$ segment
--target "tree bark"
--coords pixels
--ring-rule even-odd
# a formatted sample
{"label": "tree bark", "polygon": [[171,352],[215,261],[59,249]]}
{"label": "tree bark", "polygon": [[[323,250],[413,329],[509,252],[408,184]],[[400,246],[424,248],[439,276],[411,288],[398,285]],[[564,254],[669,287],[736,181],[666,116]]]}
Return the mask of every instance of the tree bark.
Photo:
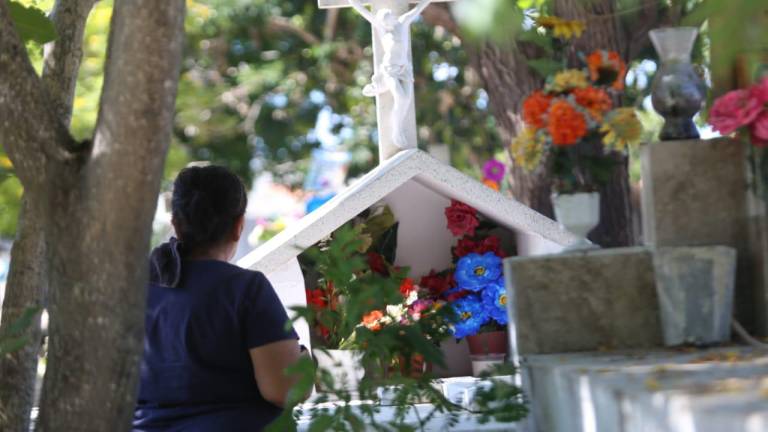
{"label": "tree bark", "polygon": [[[43,215],[38,206],[33,207],[30,200],[24,198],[18,228],[17,237],[13,246],[12,257],[3,305],[4,318],[0,326],[4,328],[11,324],[23,311],[32,306],[45,307],[47,303],[47,266]],[[55,114],[63,125],[69,125],[77,75],[82,55],[82,41],[87,17],[96,0],[57,0],[51,15],[58,36],[56,41],[46,46],[42,79],[55,103]],[[24,349],[0,360],[0,430],[25,431],[29,429],[30,414],[33,406],[37,379],[37,370],[42,334],[38,320],[28,330],[27,335],[31,341]],[[27,74],[25,78],[17,78],[31,86],[37,86],[37,81]],[[54,141],[42,143],[55,152],[60,144]],[[68,137],[59,129],[58,134],[68,141]],[[69,148],[75,148],[76,144],[69,143]]]}
{"label": "tree bark", "polygon": [[73,100],[75,92],[77,77],[83,53],[82,44],[88,15],[97,0],[57,0],[51,12],[50,17],[54,24],[57,34],[57,40],[46,45],[45,50],[43,74],[43,80],[55,102],[58,117],[65,125],[69,125],[71,117]]}
{"label": "tree bark", "polygon": [[[40,258],[44,255],[44,239],[41,222],[37,218],[40,212],[30,207],[30,200],[24,199],[20,213],[17,234],[12,250],[12,261],[6,287],[6,294],[3,305],[2,323],[0,328],[4,330],[30,307],[43,307],[46,273],[41,265],[45,260]],[[9,431],[29,431],[30,414],[34,401],[37,366],[40,350],[42,333],[40,327],[39,320],[29,328],[25,335],[31,340],[23,349],[0,359],[0,430]]]}
{"label": "tree bark", "polygon": [[48,368],[44,385],[39,425],[41,431],[77,430],[84,431],[129,430],[136,398],[138,367],[142,352],[146,275],[146,258],[165,156],[169,144],[182,51],[184,0],[116,2],[113,16],[101,105],[90,156],[82,165],[58,164],[47,202],[51,252],[51,277],[50,338]]}
{"label": "tree bark", "polygon": [[[149,0],[117,1],[114,7],[100,110],[92,147],[73,141],[60,115],[68,118],[81,49],[79,43],[71,40],[82,38],[82,27],[61,27],[61,37],[49,52],[43,81],[36,76],[12,23],[5,0],[0,0],[0,123],[0,136],[26,191],[27,215],[41,215],[45,220],[24,219],[41,229],[47,249],[44,255],[51,289],[49,305],[50,323],[49,359],[42,397],[38,431],[76,430],[81,431],[129,430],[133,413],[143,336],[143,316],[146,279],[146,258],[165,156],[169,145],[183,41],[184,0],[153,1]],[[92,1],[62,0],[57,4],[59,19],[85,19]],[[13,259],[23,256],[29,243],[20,241]],[[33,260],[21,260],[15,263],[17,275]]]}

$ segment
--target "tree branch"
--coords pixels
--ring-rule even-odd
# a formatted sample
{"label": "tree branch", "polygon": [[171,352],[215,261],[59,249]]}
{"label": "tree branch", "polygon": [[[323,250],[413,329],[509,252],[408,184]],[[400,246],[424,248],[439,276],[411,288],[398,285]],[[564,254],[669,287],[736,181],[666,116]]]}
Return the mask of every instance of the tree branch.
{"label": "tree branch", "polygon": [[461,37],[461,30],[455,19],[454,19],[448,6],[444,4],[432,4],[421,14],[424,21],[434,26],[440,26],[444,28],[449,32],[457,36]]}
{"label": "tree branch", "polygon": [[335,34],[338,22],[339,15],[340,9],[335,8],[327,10],[326,19],[324,24],[323,31],[323,38],[324,42],[328,42],[332,41]]}
{"label": "tree branch", "polygon": [[24,45],[15,30],[15,26],[10,16],[9,6],[5,0],[0,0],[0,78],[0,139],[16,169],[17,174],[25,188],[34,189],[42,186],[43,178],[40,174],[45,171],[50,160],[66,161],[73,159],[73,153],[78,146],[54,111],[48,95],[30,62]]}
{"label": "tree branch", "polygon": [[297,36],[309,45],[316,45],[321,42],[319,38],[313,34],[293,24],[287,17],[275,16],[270,18],[268,25],[268,30],[270,31],[285,32],[292,33]]}
{"label": "tree branch", "polygon": [[55,103],[57,113],[63,124],[68,125],[71,119],[72,107],[78,73],[83,53],[82,46],[85,27],[88,16],[96,1],[97,0],[57,0],[50,15],[58,36],[56,40],[45,46],[44,65],[42,79]]}

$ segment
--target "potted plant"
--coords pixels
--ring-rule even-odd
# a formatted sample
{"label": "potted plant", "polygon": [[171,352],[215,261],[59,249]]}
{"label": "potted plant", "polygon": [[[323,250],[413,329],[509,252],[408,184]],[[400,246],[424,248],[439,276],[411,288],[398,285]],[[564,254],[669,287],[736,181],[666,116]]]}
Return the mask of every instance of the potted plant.
{"label": "potted plant", "polygon": [[[617,102],[624,85],[626,66],[617,53],[612,51],[596,50],[588,55],[579,57],[587,64],[583,67],[567,68],[569,53],[562,42],[552,45],[555,52],[554,58],[562,58],[562,62],[550,61],[551,73],[547,75],[545,86],[529,95],[522,103],[523,129],[512,143],[510,150],[514,162],[529,172],[540,167],[551,172],[553,181],[552,201],[556,218],[564,227],[585,238],[580,247],[590,245],[585,236],[599,223],[600,196],[598,191],[609,181],[620,154],[624,153],[628,146],[639,141],[643,129],[632,107],[620,107]],[[547,30],[546,20],[539,23]]]}
{"label": "potted plant", "polygon": [[[310,325],[314,357],[322,370],[330,371],[335,382],[344,384],[350,390],[357,390],[357,384],[363,376],[361,347],[355,343],[355,332],[361,317],[366,316],[375,306],[393,303],[402,299],[383,293],[378,297],[377,288],[382,285],[390,288],[389,292],[398,292],[396,284],[405,277],[398,276],[388,261],[393,261],[396,247],[397,223],[388,206],[380,205],[367,210],[312,248],[301,255],[300,259],[307,283],[306,291],[308,308],[304,314]],[[318,384],[321,390],[323,386],[321,380]]]}

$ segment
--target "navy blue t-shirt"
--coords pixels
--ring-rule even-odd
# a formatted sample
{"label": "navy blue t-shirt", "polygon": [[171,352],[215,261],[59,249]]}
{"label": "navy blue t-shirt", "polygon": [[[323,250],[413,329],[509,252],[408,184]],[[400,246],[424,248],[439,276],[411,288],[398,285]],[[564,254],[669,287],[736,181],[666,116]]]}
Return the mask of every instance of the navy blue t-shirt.
{"label": "navy blue t-shirt", "polygon": [[259,431],[281,414],[281,409],[265,400],[259,392],[248,350],[277,341],[298,338],[294,331],[285,329],[288,318],[282,305],[268,280],[260,273],[244,269],[222,261],[208,260],[183,260],[177,286],[170,287],[150,282],[148,290],[144,351],[138,400],[134,416],[134,431],[204,432],[213,431]]}

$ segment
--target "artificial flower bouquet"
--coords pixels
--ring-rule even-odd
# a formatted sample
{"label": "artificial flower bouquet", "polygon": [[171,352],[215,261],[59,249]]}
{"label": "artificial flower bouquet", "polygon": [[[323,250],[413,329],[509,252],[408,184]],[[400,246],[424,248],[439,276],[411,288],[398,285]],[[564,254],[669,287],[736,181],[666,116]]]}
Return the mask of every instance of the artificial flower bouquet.
{"label": "artificial flower bouquet", "polygon": [[724,135],[729,135],[735,132],[739,131],[750,138],[752,144],[757,147],[768,147],[768,76],[746,89],[739,89],[731,91],[722,96],[715,101],[709,113],[709,122],[715,130]]}
{"label": "artificial flower bouquet", "polygon": [[487,331],[504,330],[507,323],[506,296],[502,273],[502,258],[506,256],[502,249],[501,238],[492,232],[498,227],[493,222],[486,220],[473,208],[458,201],[452,200],[451,205],[445,209],[447,228],[458,239],[452,250],[453,264],[450,268],[439,272],[433,271],[420,279],[419,285],[428,288],[423,291],[427,299],[450,307],[449,328],[450,333],[456,340]]}
{"label": "artificial flower bouquet", "polygon": [[449,334],[445,316],[450,311],[441,309],[445,302],[434,301],[420,291],[429,289],[416,285],[412,279],[407,277],[408,269],[394,266],[398,224],[390,209],[384,205],[377,205],[355,218],[309,252],[311,260],[302,259],[307,284],[317,281],[316,285],[307,287],[307,306],[304,315],[313,330],[313,345],[329,349],[362,350],[370,361],[366,366],[372,369],[381,369],[376,375],[388,376],[394,369],[408,375],[413,368],[422,370],[425,363],[442,363],[438,347],[439,342]]}
{"label": "artificial flower bouquet", "polygon": [[[627,66],[615,51],[596,50],[586,56],[580,56],[586,66],[582,68],[567,68],[566,63],[569,54],[564,51],[558,56],[564,59],[555,73],[547,76],[545,86],[526,97],[522,105],[522,116],[525,126],[511,145],[511,152],[514,162],[527,171],[532,171],[543,164],[549,167],[553,173],[555,190],[562,193],[593,192],[608,181],[616,163],[611,153],[625,151],[628,145],[638,142],[642,133],[642,126],[633,108],[617,106],[616,102],[623,88]],[[554,21],[541,19],[537,23],[542,27],[562,36],[577,37],[583,30],[583,26],[575,22],[558,19]]]}
{"label": "artificial flower bouquet", "polygon": [[[406,272],[395,268],[387,262],[394,262],[398,224],[388,206],[378,205],[362,213],[315,246],[299,256],[300,262],[305,279],[308,310],[304,311],[311,328],[312,345],[332,349],[350,348],[349,340],[362,316],[370,310],[370,305],[379,304],[383,306],[387,300],[393,302],[400,300],[398,286],[404,281]],[[382,285],[381,295],[377,296],[370,288]]]}

